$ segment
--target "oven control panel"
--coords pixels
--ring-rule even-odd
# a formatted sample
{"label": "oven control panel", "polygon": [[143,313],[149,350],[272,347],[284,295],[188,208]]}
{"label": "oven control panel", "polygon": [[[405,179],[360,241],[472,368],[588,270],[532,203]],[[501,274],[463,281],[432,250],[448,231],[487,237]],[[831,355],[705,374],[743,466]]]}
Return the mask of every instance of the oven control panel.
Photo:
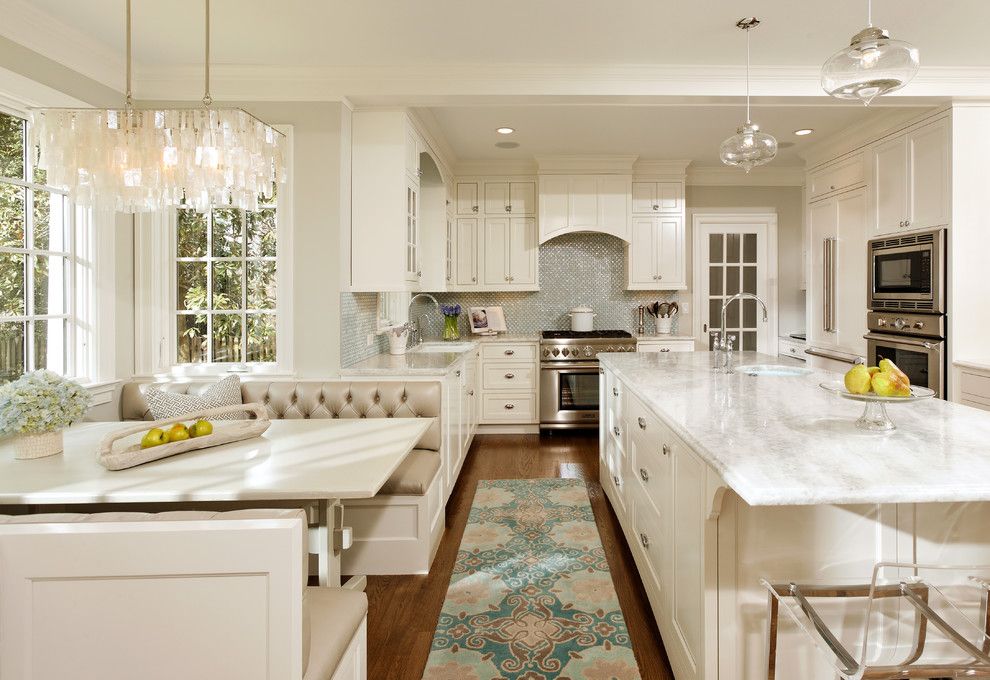
{"label": "oven control panel", "polygon": [[543,361],[583,361],[594,360],[599,353],[636,352],[636,343],[616,343],[614,344],[546,344],[541,346],[541,357]]}
{"label": "oven control panel", "polygon": [[945,316],[938,314],[911,314],[894,311],[868,312],[867,321],[868,329],[873,332],[932,338],[944,338]]}

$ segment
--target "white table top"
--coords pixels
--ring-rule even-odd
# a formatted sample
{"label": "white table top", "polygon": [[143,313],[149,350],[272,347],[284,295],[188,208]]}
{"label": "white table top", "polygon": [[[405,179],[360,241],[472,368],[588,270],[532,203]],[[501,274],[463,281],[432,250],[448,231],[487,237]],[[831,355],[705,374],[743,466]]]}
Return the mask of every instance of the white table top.
{"label": "white table top", "polygon": [[274,420],[262,437],[191,452],[120,471],[108,471],[100,465],[97,454],[98,444],[105,434],[134,424],[121,422],[80,424],[65,431],[65,453],[36,460],[16,460],[11,442],[0,445],[0,504],[16,504],[217,501],[311,500],[373,497],[431,425],[433,418],[398,418],[392,419]]}

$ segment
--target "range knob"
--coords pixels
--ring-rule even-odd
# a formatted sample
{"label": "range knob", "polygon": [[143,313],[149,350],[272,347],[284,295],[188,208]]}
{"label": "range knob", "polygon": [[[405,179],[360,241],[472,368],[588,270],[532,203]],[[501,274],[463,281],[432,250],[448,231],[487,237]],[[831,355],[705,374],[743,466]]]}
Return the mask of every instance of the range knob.
{"label": "range knob", "polygon": [[925,324],[921,321],[918,321],[913,324],[913,328],[920,330],[924,328]]}
{"label": "range knob", "polygon": [[877,319],[877,326],[880,327],[885,327],[887,324],[887,319],[881,317]]}
{"label": "range knob", "polygon": [[901,330],[908,325],[908,321],[904,318],[898,317],[893,321],[893,325],[897,330]]}
{"label": "range knob", "polygon": [[585,357],[592,357],[593,355],[593,351],[591,347],[587,345],[584,349],[584,353]]}

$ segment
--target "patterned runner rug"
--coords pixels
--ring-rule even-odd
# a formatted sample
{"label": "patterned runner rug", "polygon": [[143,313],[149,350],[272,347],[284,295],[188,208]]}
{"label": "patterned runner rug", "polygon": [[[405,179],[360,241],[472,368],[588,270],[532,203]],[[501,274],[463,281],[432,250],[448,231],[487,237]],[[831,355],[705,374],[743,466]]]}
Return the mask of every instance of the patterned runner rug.
{"label": "patterned runner rug", "polygon": [[423,680],[635,680],[640,678],[623,616],[616,595],[584,482],[568,479],[480,481],[474,499],[432,645]]}

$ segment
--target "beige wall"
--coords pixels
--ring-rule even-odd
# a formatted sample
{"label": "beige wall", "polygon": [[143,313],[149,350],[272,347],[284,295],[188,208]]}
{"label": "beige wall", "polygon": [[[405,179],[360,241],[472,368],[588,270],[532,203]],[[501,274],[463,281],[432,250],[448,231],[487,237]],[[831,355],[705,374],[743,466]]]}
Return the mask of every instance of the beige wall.
{"label": "beige wall", "polygon": [[[803,193],[801,187],[694,186],[688,186],[686,192],[686,203],[689,211],[702,211],[706,209],[757,208],[772,208],[776,210],[778,221],[778,297],[779,331],[781,335],[800,330],[805,330],[805,292],[800,290],[803,264]],[[692,244],[690,218],[687,227],[687,244]]]}

